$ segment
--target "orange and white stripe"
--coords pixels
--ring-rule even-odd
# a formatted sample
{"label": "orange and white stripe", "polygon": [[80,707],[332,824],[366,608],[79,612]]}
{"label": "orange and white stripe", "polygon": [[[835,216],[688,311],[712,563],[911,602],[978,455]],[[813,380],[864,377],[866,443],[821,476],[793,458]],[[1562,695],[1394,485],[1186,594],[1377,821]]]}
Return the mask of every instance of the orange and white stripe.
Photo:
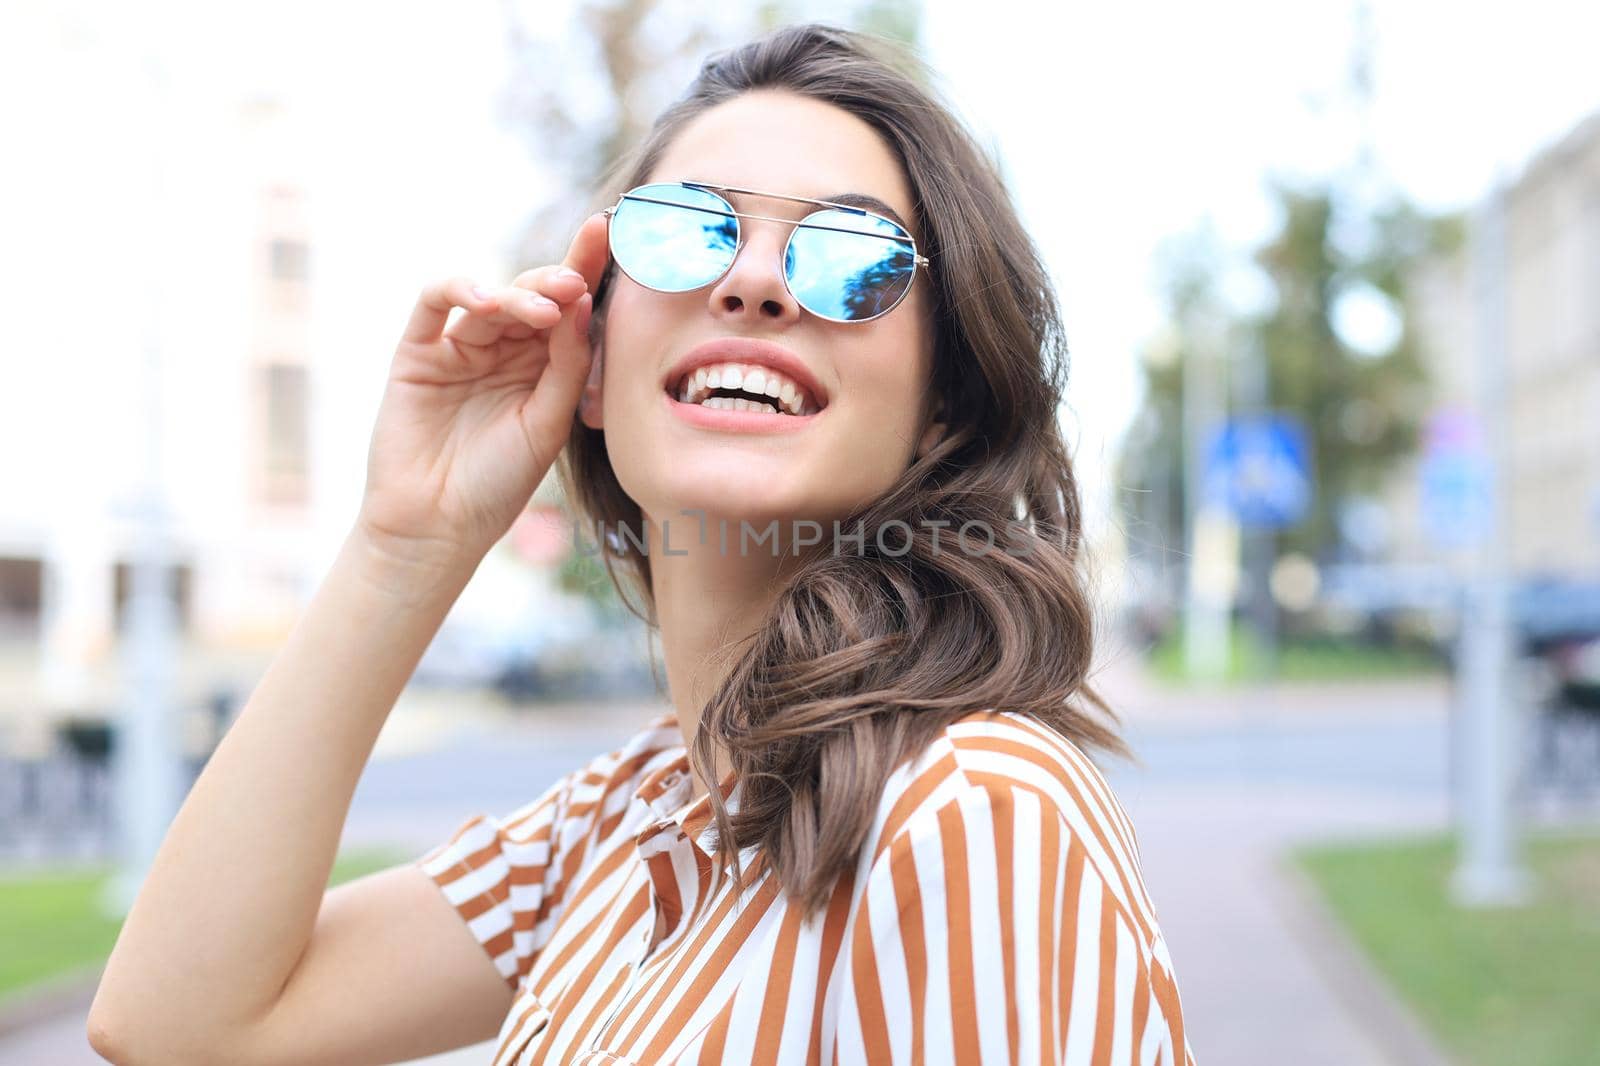
{"label": "orange and white stripe", "polygon": [[[809,921],[789,907],[754,846],[740,856],[760,874],[737,900],[729,878],[713,887],[710,848],[715,832],[708,795],[691,803],[692,780],[676,716],[661,714],[620,748],[563,778],[531,803],[503,819],[475,816],[417,861],[454,905],[517,995],[501,1029],[493,1065],[755,1063],[759,1064],[1042,1063],[1076,1066],[1193,1066],[1173,966],[1141,877],[1134,829],[1101,773],[1073,742],[1019,713],[988,710],[968,715],[890,776],[875,814],[872,842],[821,913]],[[730,810],[738,807],[739,787],[731,775],[719,785]]]}

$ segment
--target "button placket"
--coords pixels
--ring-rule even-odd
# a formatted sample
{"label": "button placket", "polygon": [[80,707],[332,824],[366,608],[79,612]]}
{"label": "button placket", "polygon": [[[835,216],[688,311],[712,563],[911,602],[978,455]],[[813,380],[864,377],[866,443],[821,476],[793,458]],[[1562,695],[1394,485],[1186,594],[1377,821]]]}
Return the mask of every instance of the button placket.
{"label": "button placket", "polygon": [[[614,1054],[599,1046],[610,1026],[623,1005],[629,1001],[635,984],[643,967],[643,962],[653,930],[653,923],[646,927],[644,939],[638,943],[632,959],[627,964],[630,971],[623,990],[601,1024],[596,1028],[594,1040],[588,1051],[602,1053],[617,1058]],[[652,891],[647,884],[646,888],[647,896]],[[616,1061],[626,1061],[619,1058]]]}

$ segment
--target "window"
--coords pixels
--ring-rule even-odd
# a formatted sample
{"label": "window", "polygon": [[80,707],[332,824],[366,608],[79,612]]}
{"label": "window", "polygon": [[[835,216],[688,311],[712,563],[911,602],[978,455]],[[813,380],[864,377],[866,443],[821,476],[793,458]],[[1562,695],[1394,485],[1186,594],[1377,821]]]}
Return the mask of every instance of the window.
{"label": "window", "polygon": [[282,239],[274,239],[269,244],[269,273],[274,280],[299,282],[305,281],[308,275],[309,255],[307,245],[301,241]]}
{"label": "window", "polygon": [[264,440],[262,450],[266,500],[273,503],[302,503],[306,501],[309,445],[308,411],[308,377],[306,368],[302,365],[278,363],[260,367],[261,395]]}
{"label": "window", "polygon": [[0,557],[0,636],[34,637],[38,635],[42,604],[43,578],[43,563],[37,558]]}
{"label": "window", "polygon": [[[183,632],[189,631],[192,607],[192,567],[186,563],[175,567],[169,566],[165,568],[164,592],[174,600],[177,628]],[[130,563],[118,561],[114,569],[114,625],[119,635],[126,631],[126,615],[128,602],[132,593],[132,571]]]}

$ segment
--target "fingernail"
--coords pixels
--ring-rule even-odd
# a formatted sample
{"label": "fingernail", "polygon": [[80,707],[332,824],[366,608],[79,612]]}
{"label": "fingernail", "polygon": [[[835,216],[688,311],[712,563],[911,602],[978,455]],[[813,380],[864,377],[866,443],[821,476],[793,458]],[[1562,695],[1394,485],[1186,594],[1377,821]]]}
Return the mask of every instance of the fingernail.
{"label": "fingernail", "polygon": [[559,306],[552,300],[536,293],[528,292],[526,295],[526,299],[530,306],[537,308],[552,307]]}
{"label": "fingernail", "polygon": [[479,300],[486,300],[491,298],[493,293],[478,286],[473,286],[471,291]]}
{"label": "fingernail", "polygon": [[575,327],[578,335],[586,337],[588,332],[592,310],[592,295],[586,292],[580,298],[575,321]]}
{"label": "fingernail", "polygon": [[558,270],[557,277],[564,278],[575,278],[582,280],[584,275],[573,269],[564,267]]}

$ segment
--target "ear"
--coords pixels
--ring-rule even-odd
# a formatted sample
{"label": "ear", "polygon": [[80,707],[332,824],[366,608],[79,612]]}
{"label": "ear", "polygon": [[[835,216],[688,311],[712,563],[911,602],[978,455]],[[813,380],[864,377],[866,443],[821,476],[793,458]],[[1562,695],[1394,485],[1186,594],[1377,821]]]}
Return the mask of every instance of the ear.
{"label": "ear", "polygon": [[592,343],[592,360],[589,376],[580,396],[579,407],[579,416],[584,426],[593,429],[603,429],[602,410],[603,355],[604,351],[603,343],[597,340]]}

